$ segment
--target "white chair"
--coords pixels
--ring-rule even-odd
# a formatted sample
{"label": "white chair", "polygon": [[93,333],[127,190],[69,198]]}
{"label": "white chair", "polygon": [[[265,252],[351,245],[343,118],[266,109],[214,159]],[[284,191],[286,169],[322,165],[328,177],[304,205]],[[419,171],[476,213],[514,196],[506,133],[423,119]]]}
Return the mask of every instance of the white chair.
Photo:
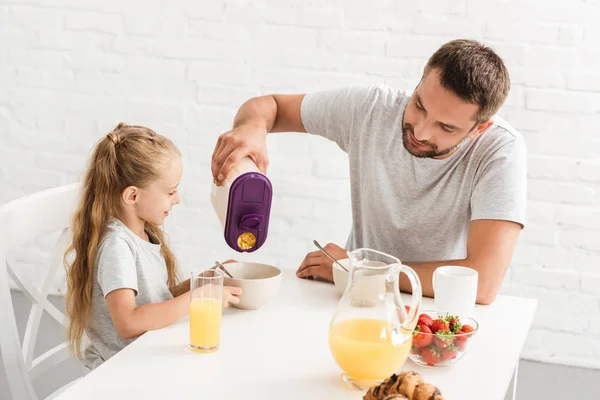
{"label": "white chair", "polygon": [[[37,395],[32,384],[39,377],[69,357],[66,342],[55,347],[38,357],[33,357],[39,327],[44,310],[54,319],[64,326],[66,322],[65,315],[48,300],[48,292],[59,268],[63,268],[62,257],[70,239],[68,228],[75,208],[79,189],[79,184],[71,184],[30,195],[0,206],[0,336],[1,352],[11,392],[15,400],[38,400]],[[12,266],[14,261],[7,258],[8,251],[31,241],[55,232],[62,232],[53,251],[50,265],[40,287],[19,277]],[[28,319],[23,341],[20,340],[13,308],[9,284],[9,275],[33,304]],[[66,388],[72,382],[52,394],[49,398],[53,397]]]}

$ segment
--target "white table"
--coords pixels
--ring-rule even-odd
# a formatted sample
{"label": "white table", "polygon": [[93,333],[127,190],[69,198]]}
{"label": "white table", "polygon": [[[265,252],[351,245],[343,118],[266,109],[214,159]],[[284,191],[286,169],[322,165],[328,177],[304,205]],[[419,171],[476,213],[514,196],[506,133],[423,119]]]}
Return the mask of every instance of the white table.
{"label": "white table", "polygon": [[[330,354],[328,346],[328,326],[339,298],[333,285],[320,282],[297,279],[291,270],[284,270],[283,285],[277,299],[258,311],[225,310],[222,323],[221,349],[214,354],[195,354],[188,349],[188,320],[184,319],[173,325],[163,329],[146,333],[119,353],[65,391],[58,399],[178,399],[210,400],[241,399],[297,399],[360,400],[365,393],[347,388],[340,378],[340,371]],[[460,362],[448,368],[422,368],[408,360],[402,370],[413,370],[422,374],[425,380],[438,386],[447,399],[476,400],[503,400],[516,367],[537,306],[537,300],[503,296],[499,296],[492,306],[477,306],[475,317],[480,324],[480,329],[468,352]],[[422,309],[431,308],[432,300],[424,298]]]}

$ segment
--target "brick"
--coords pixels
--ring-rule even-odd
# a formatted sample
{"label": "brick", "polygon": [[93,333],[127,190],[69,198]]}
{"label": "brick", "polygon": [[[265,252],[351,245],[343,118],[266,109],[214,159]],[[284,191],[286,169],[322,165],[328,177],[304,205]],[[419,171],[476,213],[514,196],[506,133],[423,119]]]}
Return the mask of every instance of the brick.
{"label": "brick", "polygon": [[600,252],[592,252],[584,250],[580,250],[574,254],[575,261],[575,267],[579,270],[585,272],[593,273],[597,273],[600,262]]}
{"label": "brick", "polygon": [[154,58],[142,57],[125,57],[122,73],[140,76],[171,78],[184,78],[185,76],[186,66],[184,62],[179,60],[170,60]]}
{"label": "brick", "polygon": [[78,91],[89,94],[96,95],[102,95],[104,92],[104,78],[101,72],[94,71],[82,71],[77,73],[75,77],[75,87]]}
{"label": "brick", "polygon": [[440,16],[420,15],[416,17],[413,29],[413,32],[419,35],[438,36],[469,37],[478,40],[483,39],[484,26],[482,22],[464,17],[450,16]]}
{"label": "brick", "polygon": [[600,228],[600,207],[592,207],[590,208],[578,206],[566,206],[558,206],[556,220],[559,225],[595,229]]}
{"label": "brick", "polygon": [[337,9],[307,8],[300,8],[299,17],[297,24],[299,26],[336,29],[342,28],[343,10]]}
{"label": "brick", "polygon": [[[177,17],[184,15],[190,18],[213,20],[221,20],[225,14],[225,9],[231,5],[227,3],[225,5],[221,2],[210,2],[190,0],[186,0],[183,2],[185,9],[184,13],[180,13],[175,9],[176,15]],[[172,2],[166,8],[172,7]]]}
{"label": "brick", "polygon": [[584,43],[587,45],[597,46],[600,45],[600,28],[594,27],[586,27],[584,31]]}
{"label": "brick", "polygon": [[547,223],[543,224],[529,223],[526,229],[521,233],[520,241],[525,244],[537,244],[541,245],[552,246],[556,244],[556,231],[553,226]]}
{"label": "brick", "polygon": [[[297,177],[294,179],[284,179],[278,180],[277,188],[277,192],[290,197],[299,198],[305,198],[318,199],[335,202],[344,197],[349,192],[345,186],[328,181],[320,180],[314,177],[303,178]],[[331,207],[325,207],[325,210],[331,211]]]}
{"label": "brick", "polygon": [[306,49],[314,49],[316,45],[318,31],[314,29],[289,27],[269,26],[258,27],[255,33],[254,39],[259,43],[268,41],[271,46],[278,47]]}
{"label": "brick", "polygon": [[567,75],[567,88],[575,90],[596,92],[600,91],[600,74],[571,73]]}
{"label": "brick", "polygon": [[376,57],[369,55],[356,55],[352,54],[347,56],[348,62],[347,70],[352,73],[361,74],[374,75],[386,77],[402,77],[406,78],[415,77],[421,77],[425,63],[423,61],[408,59],[392,59],[384,57]]}
{"label": "brick", "polygon": [[416,58],[422,58],[427,59],[442,45],[447,41],[439,38],[420,36],[408,36],[397,35],[387,43],[386,51],[386,55],[393,57]]}
{"label": "brick", "polygon": [[39,8],[27,6],[12,6],[8,12],[8,19],[12,25],[24,28],[36,27],[38,29],[59,29],[62,27],[64,19],[64,12],[59,9],[43,8]]}
{"label": "brick", "polygon": [[[551,355],[553,354],[582,357],[593,357],[593,347],[589,343],[593,341],[580,334],[569,334],[553,332],[547,332],[547,334],[542,337],[542,346],[548,349]],[[569,345],[565,347],[564,343],[569,343]]]}
{"label": "brick", "polygon": [[[125,35],[121,36],[117,36],[114,40],[114,50],[116,54],[139,55],[139,54],[148,55],[161,55],[170,56],[167,54],[162,54],[162,48],[160,48],[160,44],[155,37],[143,36],[134,36]],[[173,45],[176,49],[180,47],[180,42],[174,42]]]}
{"label": "brick", "polygon": [[[286,7],[279,7],[275,6],[271,7],[267,7],[259,4],[241,3],[228,3],[225,6],[223,13],[227,21],[240,22],[254,24],[258,24],[262,22],[267,22],[272,23],[278,21],[282,21],[282,25],[292,23],[297,19],[297,11]],[[266,16],[268,12],[269,17]],[[288,21],[287,23],[283,21]]]}
{"label": "brick", "polygon": [[250,42],[251,36],[248,27],[240,23],[234,23],[223,21],[188,20],[188,29],[192,32],[201,33],[205,37],[214,40],[222,41],[245,42]]}
{"label": "brick", "polygon": [[525,91],[523,87],[514,85],[511,88],[507,98],[504,104],[507,106],[523,107],[525,103]]}
{"label": "brick", "polygon": [[583,160],[579,165],[579,178],[584,181],[593,182],[600,182],[600,163],[596,161],[589,161]]}
{"label": "brick", "polygon": [[33,67],[45,69],[57,69],[63,67],[65,61],[68,57],[62,52],[49,50],[21,49],[15,49],[8,51],[7,58],[9,65],[17,67]]}
{"label": "brick", "polygon": [[516,283],[527,284],[535,283],[535,286],[552,289],[558,289],[575,290],[579,288],[580,282],[579,273],[571,271],[557,270],[552,270],[540,268],[517,268],[513,269],[512,281]]}
{"label": "brick", "polygon": [[600,296],[600,274],[582,274],[580,279],[581,289],[582,293],[588,293],[593,295]]}
{"label": "brick", "polygon": [[207,138],[205,135],[209,135],[210,129],[214,129],[213,135],[210,139],[212,143],[216,143],[218,135],[230,129],[235,115],[235,111],[222,107],[187,107],[185,117],[185,127],[192,132],[196,132],[199,127],[203,127],[202,135],[191,135],[189,139],[189,144],[196,145],[202,145],[206,143]]}
{"label": "brick", "polygon": [[[267,7],[265,6],[259,9],[256,19],[260,21],[264,18],[265,22],[271,25],[287,26],[296,25],[299,19],[300,7],[293,8],[277,5],[271,5]],[[310,6],[310,4],[303,4],[300,6]]]}
{"label": "brick", "polygon": [[581,53],[574,48],[545,45],[539,45],[528,48],[524,58],[526,67],[541,69],[547,69],[549,65],[555,68],[559,68],[562,70],[579,69],[580,63]]}
{"label": "brick", "polygon": [[315,86],[316,76],[315,71],[289,70],[266,68],[254,70],[253,77],[253,83],[262,89],[268,92],[278,91],[285,92],[294,92],[301,93],[309,91]]}
{"label": "brick", "polygon": [[343,69],[345,61],[343,57],[323,49],[305,50],[283,50],[281,53],[281,66],[284,67],[296,68],[321,71],[338,71]]}
{"label": "brick", "polygon": [[71,53],[64,59],[65,66],[71,69],[80,70],[95,70],[100,71],[121,72],[124,66],[124,58],[121,54],[107,53],[96,51],[83,51],[79,52]]}
{"label": "brick", "polygon": [[600,94],[575,93],[573,92],[548,90],[527,89],[526,94],[526,108],[533,110],[558,111],[561,112],[572,112],[595,113],[600,111]]}
{"label": "brick", "polygon": [[528,171],[528,177],[535,179],[568,180],[572,180],[577,178],[579,168],[581,161],[575,159],[530,155],[528,158],[528,163],[527,167]]}
{"label": "brick", "polygon": [[596,192],[593,189],[583,184],[545,181],[535,180],[528,181],[530,197],[532,200],[545,201],[550,201],[554,203],[569,204],[594,204]]}
{"label": "brick", "polygon": [[43,153],[37,155],[35,161],[36,165],[43,170],[70,173],[82,173],[86,166],[88,158],[82,155],[80,156],[61,154]]}
{"label": "brick", "polygon": [[324,178],[335,179],[340,179],[347,182],[347,188],[349,192],[349,177],[350,179],[349,165],[347,160],[343,160],[319,159],[316,163],[314,170],[315,176]]}
{"label": "brick", "polygon": [[408,33],[413,29],[414,19],[404,15],[404,16],[384,11],[363,10],[347,10],[344,16],[344,26],[348,29],[354,31],[390,31],[396,33]]}
{"label": "brick", "polygon": [[509,69],[511,84],[515,85],[516,84],[529,87],[548,89],[562,89],[567,87],[567,78],[564,72],[560,69],[543,68],[535,67],[513,66]]}
{"label": "brick", "polygon": [[189,78],[206,82],[208,81],[213,83],[222,84],[245,85],[250,85],[252,81],[252,71],[249,66],[241,65],[231,65],[227,66],[215,64],[199,62],[191,62],[188,67],[188,74]]}
{"label": "brick", "polygon": [[120,34],[123,30],[123,25],[122,16],[118,14],[103,14],[94,12],[76,11],[69,11],[66,16],[65,23],[65,28],[79,31],[86,30],[99,31],[114,34]]}
{"label": "brick", "polygon": [[[555,135],[551,141],[548,138],[547,132],[541,133],[527,133],[526,138],[527,143],[530,153],[544,155],[566,157],[591,158],[600,157],[600,141],[577,136],[565,137],[562,135]],[[557,132],[563,133],[562,129]]]}
{"label": "brick", "polygon": [[536,263],[538,259],[538,254],[540,251],[540,247],[536,245],[522,243],[519,241],[516,247],[511,261],[511,265],[515,264],[521,266],[530,266]]}
{"label": "brick", "polygon": [[530,50],[525,44],[519,43],[507,43],[495,41],[484,41],[486,45],[494,50],[502,59],[509,69],[509,71],[514,67],[524,65],[526,62],[526,57]]}
{"label": "brick", "polygon": [[[186,18],[181,16],[167,18],[163,16],[153,16],[145,14],[125,15],[124,24],[124,31],[128,34],[138,35],[180,37],[184,36],[187,32],[186,30],[187,24]],[[198,21],[194,20],[190,20],[190,31],[192,31],[191,26],[192,21]]]}
{"label": "brick", "polygon": [[7,170],[9,177],[9,183],[16,185],[28,193],[39,191],[62,185],[61,175],[59,173],[35,169],[24,168],[13,166],[9,166]]}
{"label": "brick", "polygon": [[579,26],[561,26],[559,29],[558,39],[558,43],[562,45],[566,45],[570,46],[579,45],[583,41],[584,33],[584,28]]}
{"label": "brick", "polygon": [[561,269],[564,270],[576,270],[576,255],[572,249],[559,246],[540,246],[536,263],[536,265],[546,269],[557,270]]}
{"label": "brick", "polygon": [[567,228],[562,228],[559,232],[560,243],[565,246],[598,252],[600,251],[600,241],[598,241],[599,234],[598,229]]}
{"label": "brick", "polygon": [[[459,0],[450,2],[443,0],[432,0],[425,2],[419,2],[415,4],[409,6],[409,8],[416,7],[418,11],[424,14],[466,14],[467,10],[467,0]],[[406,3],[396,3],[399,12],[406,11]]]}
{"label": "brick", "polygon": [[552,44],[557,41],[559,33],[559,26],[548,24],[542,24],[530,21],[516,20],[503,20],[505,19],[496,20],[492,20],[486,23],[485,34],[485,39],[497,40],[511,42],[544,43]]}
{"label": "brick", "polygon": [[218,86],[199,86],[197,89],[197,99],[199,103],[209,105],[220,104],[238,108],[245,102],[251,98],[258,96],[260,92],[242,88]]}
{"label": "brick", "polygon": [[89,31],[84,31],[73,34],[72,32],[57,30],[46,30],[43,35],[39,35],[32,41],[32,45],[36,47],[63,50],[95,50],[106,51],[112,49],[112,43],[114,39],[112,35]]}
{"label": "brick", "polygon": [[289,218],[298,218],[310,216],[313,212],[313,205],[314,201],[310,199],[290,197],[281,195],[276,202],[272,202],[272,213],[274,217]]}

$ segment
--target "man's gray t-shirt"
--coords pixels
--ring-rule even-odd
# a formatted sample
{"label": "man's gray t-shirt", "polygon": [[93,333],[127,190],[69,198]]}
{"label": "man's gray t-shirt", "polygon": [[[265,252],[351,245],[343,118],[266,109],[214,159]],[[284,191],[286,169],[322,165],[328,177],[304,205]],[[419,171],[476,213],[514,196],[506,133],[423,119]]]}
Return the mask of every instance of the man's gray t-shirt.
{"label": "man's gray t-shirt", "polygon": [[302,102],[301,117],[306,131],[335,141],[349,156],[352,203],[352,229],[346,245],[347,250],[365,247],[385,252],[408,262],[440,261],[465,258],[470,221],[483,219],[508,220],[524,225],[526,202],[526,147],[522,136],[500,117],[494,117],[494,124],[475,140],[467,140],[455,153],[444,159],[418,158],[410,154],[403,145],[402,134],[403,113],[411,97],[404,91],[383,86],[352,86],[341,89],[307,94]]}
{"label": "man's gray t-shirt", "polygon": [[140,238],[118,219],[113,219],[108,226],[99,248],[95,264],[91,320],[85,332],[91,341],[84,354],[84,365],[90,369],[94,369],[133,341],[134,339],[125,340],[119,336],[114,327],[106,302],[105,297],[114,290],[126,288],[134,290],[136,295],[136,306],[166,301],[173,298],[167,284],[168,275],[165,262],[160,252],[161,245],[156,238],[151,237],[152,244]]}

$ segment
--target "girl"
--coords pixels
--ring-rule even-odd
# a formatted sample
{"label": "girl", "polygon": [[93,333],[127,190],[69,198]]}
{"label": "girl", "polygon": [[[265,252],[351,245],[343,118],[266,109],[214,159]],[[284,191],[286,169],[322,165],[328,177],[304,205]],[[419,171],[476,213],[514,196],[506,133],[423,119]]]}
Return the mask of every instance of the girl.
{"label": "girl", "polygon": [[[80,203],[73,219],[73,240],[65,255],[67,270],[66,310],[70,318],[68,340],[71,353],[83,361],[86,368],[93,369],[122,349],[135,338],[147,331],[162,328],[189,314],[189,280],[177,285],[176,258],[164,240],[163,232],[160,228],[172,207],[180,201],[177,188],[182,174],[182,163],[179,151],[171,141],[147,128],[120,123],[116,128],[97,143],[84,178]],[[223,306],[238,302],[239,289],[226,287],[223,294]],[[84,331],[91,341],[82,358],[81,347]]]}

